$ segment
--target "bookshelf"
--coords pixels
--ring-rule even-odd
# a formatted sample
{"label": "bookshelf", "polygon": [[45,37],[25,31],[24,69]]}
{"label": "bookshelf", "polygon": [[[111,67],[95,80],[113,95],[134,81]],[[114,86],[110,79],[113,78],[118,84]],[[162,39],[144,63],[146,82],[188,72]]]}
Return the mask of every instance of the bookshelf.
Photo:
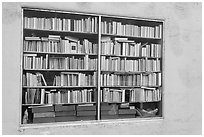
{"label": "bookshelf", "polygon": [[21,124],[46,123],[74,121],[100,120],[113,119],[155,117],[162,117],[162,104],[163,84],[162,80],[163,74],[163,20],[156,20],[104,15],[72,12],[27,8],[22,8],[23,15],[22,58],[22,101]]}

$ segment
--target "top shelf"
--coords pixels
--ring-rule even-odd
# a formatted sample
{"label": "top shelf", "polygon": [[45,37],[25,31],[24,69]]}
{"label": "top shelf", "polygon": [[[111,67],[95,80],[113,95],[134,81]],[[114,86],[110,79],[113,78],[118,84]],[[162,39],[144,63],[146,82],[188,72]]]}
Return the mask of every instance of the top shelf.
{"label": "top shelf", "polygon": [[37,8],[23,7],[24,13],[26,12],[27,13],[23,15],[29,16],[33,16],[33,12],[36,12],[36,14],[40,12],[42,13],[46,13],[49,14],[47,13],[54,14],[52,13],[58,14],[62,14],[60,15],[66,14],[66,15],[68,14],[80,16],[93,16],[97,17],[101,16],[103,18],[114,18],[123,19],[136,20],[150,22],[150,21],[152,22],[163,23],[164,21],[164,19],[152,18],[136,17],[128,16],[114,15],[102,14],[90,13],[86,12],[70,11],[59,10],[51,9],[45,9]]}

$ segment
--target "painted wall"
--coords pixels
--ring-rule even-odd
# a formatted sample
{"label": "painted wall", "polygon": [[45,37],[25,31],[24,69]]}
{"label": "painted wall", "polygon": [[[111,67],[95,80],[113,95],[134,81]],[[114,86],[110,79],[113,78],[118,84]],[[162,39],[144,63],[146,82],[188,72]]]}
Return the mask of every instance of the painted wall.
{"label": "painted wall", "polygon": [[[2,93],[2,100],[3,104],[2,109],[2,116],[3,134],[201,134],[202,122],[202,84],[201,86],[202,78],[202,65],[201,61],[202,55],[202,43],[201,38],[202,28],[201,10],[202,6],[201,3],[3,3],[2,21],[2,31],[3,45],[2,52],[3,58],[2,62],[3,66],[2,73],[3,75],[2,80],[3,84]],[[165,54],[164,103],[164,120],[137,121],[127,122],[107,122],[91,124],[77,125],[50,126],[21,129],[19,131],[20,99],[20,49],[22,48],[21,41],[21,6],[24,6],[38,8],[46,8],[60,10],[75,11],[106,14],[150,18],[165,18]]]}

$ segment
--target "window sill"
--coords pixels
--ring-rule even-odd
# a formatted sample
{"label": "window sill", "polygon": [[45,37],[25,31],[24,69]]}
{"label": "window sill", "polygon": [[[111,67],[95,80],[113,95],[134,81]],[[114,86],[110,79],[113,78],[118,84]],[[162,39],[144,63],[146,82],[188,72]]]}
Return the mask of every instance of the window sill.
{"label": "window sill", "polygon": [[47,123],[31,124],[20,125],[19,130],[21,132],[27,129],[33,129],[44,128],[61,127],[78,127],[83,126],[97,124],[95,125],[106,124],[119,124],[124,123],[122,124],[129,123],[137,123],[154,121],[162,121],[165,119],[162,117],[150,117],[148,118],[137,118],[121,119],[115,119],[99,120],[84,121],[82,122],[83,121],[67,122],[63,122]]}

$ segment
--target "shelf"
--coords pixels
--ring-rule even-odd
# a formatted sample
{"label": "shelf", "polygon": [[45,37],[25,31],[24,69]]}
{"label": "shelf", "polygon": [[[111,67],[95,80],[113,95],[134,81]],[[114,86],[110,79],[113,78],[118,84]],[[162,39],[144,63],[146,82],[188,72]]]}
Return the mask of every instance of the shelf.
{"label": "shelf", "polygon": [[100,102],[103,103],[118,104],[127,104],[128,103],[128,104],[141,103],[147,103],[156,102],[160,102],[162,100],[157,100],[159,101],[150,101],[138,102]]}
{"label": "shelf", "polygon": [[128,58],[141,59],[161,59],[161,57],[141,57],[131,56],[117,55],[108,55],[102,54],[101,56],[111,57],[115,57]]}
{"label": "shelf", "polygon": [[113,34],[103,34],[105,33],[101,34],[101,36],[108,36],[121,37],[132,38],[142,40],[149,40],[147,39],[152,40],[163,40],[160,38],[152,38],[146,37],[132,36],[121,35]]}
{"label": "shelf", "polygon": [[46,71],[51,72],[55,71],[59,72],[63,72],[61,71],[66,72],[94,72],[97,70],[92,70],[78,69],[22,69],[25,71],[31,71],[35,72],[35,71],[39,72],[40,70],[40,72],[44,71],[48,72]]}
{"label": "shelf", "polygon": [[97,102],[79,102],[77,103],[64,103],[50,104],[21,104],[24,106],[47,106],[60,105],[77,105],[90,104],[94,104]]}
{"label": "shelf", "polygon": [[65,55],[78,56],[86,56],[84,55],[93,56],[97,56],[97,54],[92,54],[78,53],[67,53],[53,52],[45,52],[31,51],[23,51],[23,53],[28,54],[43,54],[56,55]]}
{"label": "shelf", "polygon": [[39,88],[52,89],[63,89],[66,88],[64,89],[69,88],[96,88],[96,86],[23,86],[23,88]]}
{"label": "shelf", "polygon": [[150,71],[152,72],[146,71],[134,72],[120,71],[107,71],[101,70],[101,72],[102,74],[107,73],[113,74],[111,73],[116,74],[125,74],[123,75],[132,74],[146,74],[157,73],[161,73],[161,71]]}
{"label": "shelf", "polygon": [[150,89],[154,89],[162,86],[122,86],[116,85],[114,86],[101,86],[101,88],[139,88]]}
{"label": "shelf", "polygon": [[44,32],[51,33],[49,32],[56,33],[63,33],[76,34],[85,34],[88,35],[86,34],[91,35],[96,35],[99,33],[91,32],[84,32],[70,31],[56,30],[50,30],[42,29],[38,29],[24,28],[24,31],[29,31],[40,32]]}
{"label": "shelf", "polygon": [[102,54],[101,56],[113,57],[117,57],[130,58],[136,58],[139,59],[144,58],[146,57],[141,57],[131,56],[117,55],[108,55]]}

